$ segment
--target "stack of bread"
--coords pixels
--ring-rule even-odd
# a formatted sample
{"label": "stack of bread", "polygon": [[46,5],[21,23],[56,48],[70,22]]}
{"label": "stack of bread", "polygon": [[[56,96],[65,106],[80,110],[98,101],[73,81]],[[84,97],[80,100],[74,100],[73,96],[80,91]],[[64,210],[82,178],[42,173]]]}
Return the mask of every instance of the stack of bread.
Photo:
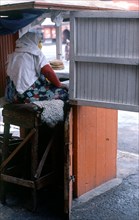
{"label": "stack of bread", "polygon": [[64,69],[64,65],[62,61],[62,60],[55,59],[55,60],[50,61],[50,63],[51,67],[55,70],[60,70]]}

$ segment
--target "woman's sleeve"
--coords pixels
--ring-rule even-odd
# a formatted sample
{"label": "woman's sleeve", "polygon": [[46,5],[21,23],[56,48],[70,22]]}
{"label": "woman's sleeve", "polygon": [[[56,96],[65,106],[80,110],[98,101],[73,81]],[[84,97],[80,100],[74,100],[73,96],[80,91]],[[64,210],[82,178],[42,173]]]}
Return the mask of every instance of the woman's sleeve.
{"label": "woman's sleeve", "polygon": [[47,64],[41,68],[41,71],[44,76],[54,85],[57,87],[61,87],[61,83],[55,73],[51,66],[48,64]]}

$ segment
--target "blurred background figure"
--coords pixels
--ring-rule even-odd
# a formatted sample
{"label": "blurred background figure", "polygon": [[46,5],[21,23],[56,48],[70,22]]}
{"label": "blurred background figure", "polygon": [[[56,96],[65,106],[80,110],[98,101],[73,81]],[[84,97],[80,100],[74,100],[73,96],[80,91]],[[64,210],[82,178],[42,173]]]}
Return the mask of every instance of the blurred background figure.
{"label": "blurred background figure", "polygon": [[70,59],[70,42],[67,38],[65,48],[65,60],[69,61]]}
{"label": "blurred background figure", "polygon": [[62,34],[62,43],[65,44],[68,42],[65,40],[70,40],[70,31],[67,29],[65,29]]}
{"label": "blurred background figure", "polygon": [[67,29],[65,29],[62,33],[62,43],[65,44],[65,55],[64,56],[65,60],[69,61],[70,55],[70,31]]}

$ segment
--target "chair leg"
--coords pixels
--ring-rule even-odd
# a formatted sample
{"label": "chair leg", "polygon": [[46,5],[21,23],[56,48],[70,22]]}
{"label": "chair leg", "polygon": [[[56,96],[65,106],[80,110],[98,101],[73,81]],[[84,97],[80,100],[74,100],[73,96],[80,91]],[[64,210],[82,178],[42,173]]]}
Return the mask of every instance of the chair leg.
{"label": "chair leg", "polygon": [[1,180],[0,183],[0,199],[2,204],[5,205],[6,203],[6,189],[5,182]]}
{"label": "chair leg", "polygon": [[37,208],[37,192],[36,187],[34,190],[33,188],[32,195],[33,203],[33,207],[32,211],[35,212]]}
{"label": "chair leg", "polygon": [[32,196],[31,194],[32,200],[32,210],[33,212],[36,211],[37,207],[37,191],[35,181],[35,175],[38,165],[38,127],[36,127],[36,131],[34,135],[33,136],[32,140],[31,153],[31,178],[34,182],[34,189],[32,191]]}
{"label": "chair leg", "polygon": [[[2,148],[2,162],[7,158],[8,154],[9,139],[10,129],[10,125],[9,123],[5,123],[4,128],[4,136]],[[5,168],[1,171],[0,176],[0,199],[2,204],[5,204],[6,202],[6,183],[2,180],[1,179],[1,173],[4,173],[5,172]]]}
{"label": "chair leg", "polygon": [[37,169],[38,163],[38,128],[36,128],[36,131],[32,138],[31,151],[31,179],[34,179],[35,174]]}
{"label": "chair leg", "polygon": [[38,189],[35,188],[31,189],[31,192],[30,190],[31,194],[30,197],[26,205],[26,207],[29,211],[34,212],[36,211],[37,207],[37,190]]}

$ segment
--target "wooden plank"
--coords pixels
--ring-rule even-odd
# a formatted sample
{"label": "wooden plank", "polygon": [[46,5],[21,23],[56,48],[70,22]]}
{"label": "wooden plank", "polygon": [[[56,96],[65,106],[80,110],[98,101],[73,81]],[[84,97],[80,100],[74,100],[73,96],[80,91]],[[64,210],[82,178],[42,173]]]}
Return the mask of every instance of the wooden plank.
{"label": "wooden plank", "polygon": [[106,112],[106,124],[105,137],[106,143],[105,147],[106,157],[106,162],[105,171],[106,179],[109,180],[116,177],[117,169],[117,147],[118,133],[117,135],[118,129],[118,112],[116,110],[112,110],[108,109]]}
{"label": "wooden plank", "polygon": [[52,1],[50,0],[45,1],[37,0],[35,2],[35,8],[42,8],[40,9],[46,8],[44,9],[48,8],[52,10],[52,9],[65,10],[69,10],[73,11],[78,10],[96,10],[103,9],[101,10],[116,9],[121,9],[121,7],[113,6],[115,5],[105,4],[104,2],[94,1],[96,0],[91,1],[75,0],[77,1],[71,0],[59,0],[61,1],[55,0]]}
{"label": "wooden plank", "polygon": [[97,116],[96,114],[97,119],[96,132],[97,139],[96,148],[96,186],[97,186],[103,183],[106,179],[105,176],[106,178],[106,153],[105,148],[106,142],[105,138],[106,124],[106,110],[104,109],[99,109],[98,107],[97,112]]}
{"label": "wooden plank", "polygon": [[27,0],[26,1],[18,2],[20,1],[15,1],[9,2],[11,1],[6,2],[6,1],[1,2],[1,4],[0,8],[1,12],[4,11],[19,10],[30,8],[34,8],[34,1],[28,1],[27,3]]}
{"label": "wooden plank", "polygon": [[51,172],[43,176],[36,180],[35,181],[35,185],[37,190],[41,189],[42,188],[47,185],[52,184],[54,185],[55,183],[56,173],[55,172]]}
{"label": "wooden plank", "polygon": [[85,117],[85,130],[86,128],[85,137],[85,156],[84,161],[85,159],[86,164],[84,172],[85,172],[85,192],[89,191],[90,190],[96,186],[96,149],[94,146],[96,146],[97,137],[95,133],[95,130],[97,125],[97,121],[95,115],[96,117],[96,108],[89,107],[85,108],[84,106],[84,110],[86,114]]}
{"label": "wooden plank", "polygon": [[64,130],[64,140],[65,144],[64,149],[64,212],[66,219],[70,219],[70,216],[72,204],[73,184],[73,179],[72,162],[72,157],[73,159],[72,150],[72,139],[73,141],[72,134],[72,126],[73,128],[72,119],[72,108],[67,116],[65,123]]}
{"label": "wooden plank", "polygon": [[117,156],[116,158],[117,144],[117,112],[118,111],[114,110],[84,106],[74,106],[73,117],[74,128],[73,135],[74,144],[73,147],[73,172],[75,177],[74,188],[74,197],[78,197],[83,194],[116,176],[116,164]]}
{"label": "wooden plank", "polygon": [[96,137],[95,133],[96,123],[96,108],[79,106],[74,111],[74,127],[76,127],[74,130],[74,150],[73,154],[74,158],[74,172],[75,178],[74,189],[74,193],[75,197],[80,195],[86,192],[95,187],[96,183],[95,184],[96,174],[96,148],[94,147],[96,144]]}
{"label": "wooden plank", "polygon": [[[70,103],[73,105],[86,106],[98,107],[103,108],[113,109],[122,110],[124,109],[124,111],[128,111],[139,112],[139,107],[138,105],[126,104],[119,104],[118,102],[118,104],[111,102],[107,102],[95,101],[83,99],[73,99],[75,100],[70,99]],[[138,89],[138,84],[137,87]],[[135,95],[137,96],[137,94]],[[137,98],[139,97],[135,97]]]}
{"label": "wooden plank", "polygon": [[74,106],[72,107],[73,111],[73,173],[75,177],[75,180],[73,186],[73,197],[75,197],[79,194],[77,193],[79,180],[78,179],[78,139],[77,141],[78,137],[78,131],[77,120],[78,122],[77,117],[77,111],[78,107],[76,106]]}
{"label": "wooden plank", "polygon": [[4,35],[0,36],[0,97],[4,96],[5,92],[6,78],[6,71],[5,64],[7,59],[7,55],[13,52],[13,51],[15,47],[15,42],[18,37],[18,33],[16,33],[14,34]]}
{"label": "wooden plank", "polygon": [[35,178],[39,178],[41,175],[42,170],[44,165],[49,152],[52,146],[54,138],[54,136],[52,136],[52,139],[51,137],[50,141],[46,147],[46,149],[43,155],[38,167],[35,175]]}
{"label": "wooden plank", "polygon": [[86,164],[85,157],[85,111],[84,113],[83,108],[81,105],[81,107],[77,109],[77,147],[77,171],[78,171],[76,175],[75,173],[75,181],[76,181],[81,184],[79,186],[78,184],[77,192],[79,196],[82,193],[80,192],[85,192],[85,189],[86,187],[84,183],[86,182],[85,175],[85,171],[84,173],[85,167],[85,162]]}
{"label": "wooden plank", "polygon": [[0,176],[1,180],[2,180],[6,182],[12,183],[22,186],[30,188],[35,188],[36,187],[34,183],[36,182],[29,180],[27,180],[23,179],[8,175],[4,174],[1,174]]}
{"label": "wooden plank", "polygon": [[49,9],[53,10],[51,9],[57,10],[55,9],[62,10],[73,10],[71,11],[80,10],[97,10],[102,9],[100,10],[117,9],[123,9],[124,11],[124,7],[115,5],[113,3],[109,2],[110,3],[100,1],[96,0],[91,1],[93,0],[88,1],[82,0],[75,0],[77,1],[71,0],[59,0],[61,1],[55,0],[46,0],[48,1],[43,0],[27,1],[29,0],[22,1],[20,2],[15,0],[13,1],[9,1],[1,0],[1,11],[4,10],[13,10],[29,8]]}
{"label": "wooden plank", "polygon": [[17,147],[8,157],[4,160],[0,166],[0,173],[5,167],[11,160],[18,152],[25,144],[35,133],[36,131],[37,130],[33,128],[29,133],[24,139]]}

